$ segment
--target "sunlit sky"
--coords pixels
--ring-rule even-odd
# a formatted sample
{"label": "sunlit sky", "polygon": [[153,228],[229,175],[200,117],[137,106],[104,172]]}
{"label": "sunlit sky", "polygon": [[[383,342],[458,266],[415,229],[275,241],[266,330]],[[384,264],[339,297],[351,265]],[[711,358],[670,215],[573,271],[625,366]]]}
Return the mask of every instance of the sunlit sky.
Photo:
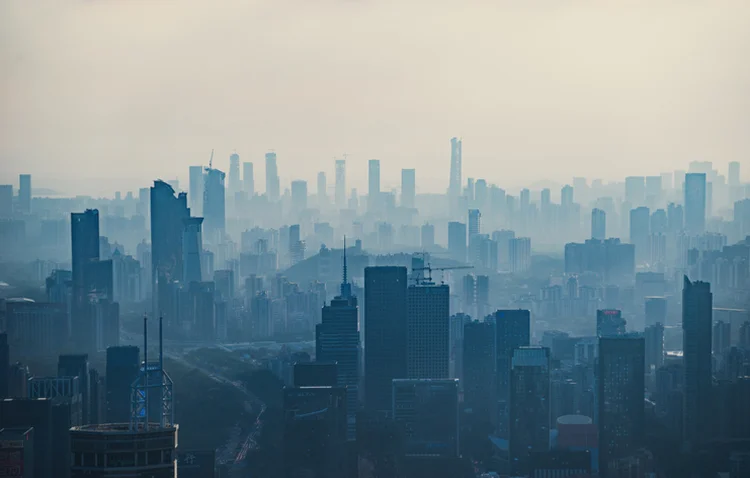
{"label": "sunlit sky", "polygon": [[544,179],[564,183],[575,175],[615,180],[630,174],[652,174],[686,167],[691,160],[711,160],[724,172],[729,161],[741,161],[745,178],[750,178],[750,4],[747,0],[493,0],[1,0],[0,5],[0,183],[17,184],[18,173],[33,173],[34,185],[68,193],[105,194],[147,186],[153,178],[178,179],[186,186],[188,165],[207,163],[212,147],[216,150],[213,166],[226,170],[233,149],[256,166],[256,189],[264,191],[264,153],[272,148],[278,154],[282,188],[295,178],[307,179],[313,192],[316,172],[325,170],[333,183],[333,158],[348,152],[349,186],[366,190],[367,159],[380,158],[384,190],[398,186],[401,167],[416,167],[418,192],[442,192],[447,188],[451,136],[463,137],[464,177],[481,177],[510,189]]}

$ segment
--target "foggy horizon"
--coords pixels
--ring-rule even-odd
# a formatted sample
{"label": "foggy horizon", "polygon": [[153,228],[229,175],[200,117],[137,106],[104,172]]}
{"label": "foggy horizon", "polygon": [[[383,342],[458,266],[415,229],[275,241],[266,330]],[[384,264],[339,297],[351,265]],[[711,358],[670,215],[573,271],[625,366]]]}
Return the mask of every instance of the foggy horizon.
{"label": "foggy horizon", "polygon": [[695,160],[713,161],[719,169],[748,157],[747,112],[750,100],[750,6],[743,2],[631,2],[627,4],[541,1],[485,5],[480,2],[286,1],[274,2],[177,2],[9,1],[0,3],[0,182],[12,183],[19,173],[33,173],[36,187],[97,196],[149,186],[154,178],[187,180],[188,165],[207,165],[211,149],[215,149],[214,167],[227,171],[229,154],[236,149],[243,161],[253,161],[259,179],[264,175],[263,153],[276,150],[283,190],[295,178],[313,183],[318,170],[333,175],[333,158],[348,152],[349,187],[366,188],[367,159],[380,159],[384,191],[399,186],[401,167],[418,169],[418,193],[444,193],[448,185],[449,139],[455,135],[464,139],[464,177],[484,178],[511,191],[544,180],[566,185],[574,175],[614,181],[629,175],[650,175],[682,169]]}

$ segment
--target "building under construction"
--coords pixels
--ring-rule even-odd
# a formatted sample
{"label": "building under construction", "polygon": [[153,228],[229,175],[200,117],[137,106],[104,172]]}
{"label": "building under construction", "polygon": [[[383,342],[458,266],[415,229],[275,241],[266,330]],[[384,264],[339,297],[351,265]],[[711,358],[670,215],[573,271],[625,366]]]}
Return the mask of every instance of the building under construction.
{"label": "building under construction", "polygon": [[131,417],[129,423],[104,424],[75,427],[71,429],[71,451],[72,457],[71,478],[110,478],[117,477],[140,478],[176,478],[176,454],[178,425],[174,423],[174,415],[172,405],[172,381],[163,368],[162,319],[159,324],[159,356],[157,362],[148,362],[147,318],[144,318],[144,358],[137,378],[131,386]]}

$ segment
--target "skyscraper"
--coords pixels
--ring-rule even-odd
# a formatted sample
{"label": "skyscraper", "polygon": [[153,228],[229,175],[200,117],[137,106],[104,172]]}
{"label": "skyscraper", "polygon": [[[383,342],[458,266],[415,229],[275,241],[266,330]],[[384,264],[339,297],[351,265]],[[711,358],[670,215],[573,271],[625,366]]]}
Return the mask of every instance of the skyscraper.
{"label": "skyscraper", "polygon": [[337,368],[338,386],[346,388],[347,402],[347,436],[352,441],[355,436],[358,398],[360,361],[361,348],[359,330],[357,299],[351,295],[351,289],[346,273],[346,263],[344,258],[344,275],[341,288],[341,294],[332,300],[329,305],[323,307],[321,323],[316,326],[316,361],[325,362],[336,362]]}
{"label": "skyscraper", "polygon": [[402,169],[401,190],[401,206],[407,208],[415,208],[416,182],[415,169]]}
{"label": "skyscraper", "polygon": [[435,246],[435,238],[434,225],[426,223],[421,226],[421,246],[423,250],[429,250]]}
{"label": "skyscraper", "polygon": [[638,207],[644,205],[645,201],[646,188],[645,183],[645,177],[640,176],[625,177],[625,200],[633,206]]}
{"label": "skyscraper", "polygon": [[470,209],[468,213],[468,228],[469,239],[471,240],[472,237],[481,233],[481,212],[477,209]]}
{"label": "skyscraper", "polygon": [[299,213],[307,208],[307,182],[302,180],[296,180],[291,182],[291,195],[292,207],[295,212]]}
{"label": "skyscraper", "polygon": [[270,152],[265,154],[266,172],[266,196],[270,202],[275,202],[279,200],[280,194],[280,186],[278,174],[277,157],[276,152]]}
{"label": "skyscraper", "polygon": [[140,364],[139,353],[139,348],[135,346],[108,347],[106,354],[106,419],[108,423],[128,423],[131,415],[131,386],[138,376]]}
{"label": "skyscraper", "polygon": [[201,282],[201,255],[203,251],[202,240],[202,229],[203,217],[189,217],[183,219],[184,223],[184,228],[182,238],[183,264],[183,271],[182,276],[184,283],[189,284],[192,282]]}
{"label": "skyscraper", "polygon": [[190,216],[190,211],[187,205],[187,196],[184,192],[176,195],[174,189],[164,181],[156,180],[150,192],[151,235],[152,253],[151,261],[152,267],[153,311],[162,314],[169,322],[177,319],[177,309],[173,299],[173,289],[175,281],[182,281],[183,265],[182,237],[184,228],[184,220]]}
{"label": "skyscraper", "polygon": [[664,364],[664,327],[662,323],[657,323],[646,327],[644,332],[645,346],[645,365],[647,373],[653,373]]}
{"label": "skyscraper", "polygon": [[529,472],[531,464],[529,454],[536,452],[549,451],[550,406],[550,382],[549,349],[542,347],[521,347],[513,350],[511,362],[510,383],[510,419],[509,454],[511,474],[520,476]]}
{"label": "skyscraper", "polygon": [[95,209],[89,209],[82,213],[71,213],[72,279],[71,332],[74,343],[83,350],[89,350],[92,345],[91,338],[93,327],[90,315],[90,308],[87,295],[92,285],[91,271],[93,263],[99,260],[100,247],[99,234],[99,212]]}
{"label": "skyscraper", "polygon": [[233,198],[238,191],[239,193],[242,189],[242,183],[240,175],[240,156],[235,152],[230,155],[229,160],[228,188],[229,196]]}
{"label": "skyscraper", "polygon": [[452,259],[462,262],[467,261],[467,235],[466,224],[458,222],[448,222],[448,250]]}
{"label": "skyscraper", "polygon": [[327,180],[325,172],[322,171],[317,174],[317,188],[318,204],[322,205],[326,204],[328,199],[327,196]]}
{"label": "skyscraper", "polygon": [[90,371],[88,358],[88,354],[74,354],[70,355],[60,355],[58,359],[58,377],[78,377],[80,392],[82,396],[82,408],[83,414],[82,418],[83,424],[91,423],[92,407],[90,381]]}
{"label": "skyscraper", "polygon": [[736,161],[731,161],[728,166],[728,175],[727,173],[728,185],[731,187],[736,187],[740,186],[741,182],[740,175],[740,163]]}
{"label": "skyscraper", "polygon": [[599,338],[599,360],[597,376],[598,421],[599,433],[599,471],[601,477],[618,476],[608,471],[614,461],[627,456],[641,446],[644,429],[644,373],[645,351],[644,339],[639,337],[622,336]]}
{"label": "skyscraper", "polygon": [[645,206],[630,210],[630,243],[635,245],[636,263],[648,260],[650,250],[649,245],[650,223],[650,212],[648,208]]}
{"label": "skyscraper", "polygon": [[606,239],[606,213],[602,210],[597,208],[593,208],[591,215],[591,239],[602,240],[602,241]]}
{"label": "skyscraper", "polygon": [[243,189],[246,194],[250,198],[254,196],[255,192],[254,177],[254,167],[252,162],[243,162]]}
{"label": "skyscraper", "polygon": [[463,371],[462,376],[465,408],[472,410],[472,414],[482,419],[490,420],[495,416],[496,402],[496,368],[497,364],[495,349],[495,324],[491,321],[481,322],[476,321],[465,324],[463,334],[462,361]]}
{"label": "skyscraper", "polygon": [[204,221],[203,228],[205,232],[205,237],[210,244],[217,245],[223,242],[225,234],[226,224],[226,194],[224,181],[225,179],[225,173],[217,169],[206,168],[205,173],[204,198],[203,209]]}
{"label": "skyscraper", "polygon": [[13,193],[13,185],[0,185],[0,219],[8,219],[12,217],[13,213],[13,200],[14,202]]}
{"label": "skyscraper", "polygon": [[695,235],[699,235],[705,232],[706,210],[706,177],[705,173],[689,173],[685,175],[684,200],[685,229],[688,234]]}
{"label": "skyscraper", "polygon": [[449,190],[448,188],[449,196],[453,199],[457,198],[461,195],[462,181],[462,141],[455,137],[451,139],[451,152],[450,175]]}
{"label": "skyscraper", "polygon": [[513,350],[521,347],[530,345],[530,310],[514,309],[512,310],[498,310],[494,313],[497,366],[497,396],[499,405],[498,416],[498,432],[502,437],[507,439],[509,431],[508,422],[508,409],[510,394],[510,375]]}
{"label": "skyscraper", "polygon": [[709,438],[707,431],[711,428],[712,404],[711,400],[712,386],[712,295],[709,282],[692,282],[684,276],[682,304],[683,354],[684,367],[683,444],[686,449],[691,449]]}
{"label": "skyscraper", "polygon": [[413,379],[449,379],[449,351],[450,309],[449,305],[450,295],[449,285],[418,284],[409,286],[407,290],[407,377]]}
{"label": "skyscraper", "polygon": [[202,214],[203,198],[204,187],[203,168],[202,166],[189,166],[189,193],[188,195],[189,203],[192,214],[198,215]]}
{"label": "skyscraper", "polygon": [[598,337],[610,337],[624,335],[626,331],[626,322],[622,317],[621,311],[616,309],[605,309],[601,310],[597,310],[597,319],[596,328]]}
{"label": "skyscraper", "polygon": [[25,214],[31,214],[32,185],[31,184],[31,174],[21,174],[19,178],[18,208],[20,213]]}
{"label": "skyscraper", "polygon": [[337,160],[335,162],[335,202],[337,208],[341,209],[346,207],[346,159]]}
{"label": "skyscraper", "polygon": [[368,209],[373,212],[379,205],[381,192],[380,187],[380,161],[376,159],[371,159],[368,163]]}
{"label": "skyscraper", "polygon": [[365,267],[365,314],[364,319],[365,337],[365,407],[370,411],[389,412],[391,408],[392,379],[402,379],[407,377],[407,267]]}

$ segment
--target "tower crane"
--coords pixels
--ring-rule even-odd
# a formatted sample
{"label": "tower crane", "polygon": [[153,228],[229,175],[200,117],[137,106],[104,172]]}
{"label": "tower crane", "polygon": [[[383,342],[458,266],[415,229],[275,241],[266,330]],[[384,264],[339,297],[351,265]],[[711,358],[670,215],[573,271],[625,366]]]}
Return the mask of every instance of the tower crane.
{"label": "tower crane", "polygon": [[416,277],[417,284],[428,284],[433,282],[432,277],[432,271],[460,270],[463,269],[473,269],[475,266],[461,266],[439,267],[434,268],[429,264],[425,265],[427,266],[422,267],[412,268],[412,272],[422,272],[427,271],[427,275],[421,274]]}

